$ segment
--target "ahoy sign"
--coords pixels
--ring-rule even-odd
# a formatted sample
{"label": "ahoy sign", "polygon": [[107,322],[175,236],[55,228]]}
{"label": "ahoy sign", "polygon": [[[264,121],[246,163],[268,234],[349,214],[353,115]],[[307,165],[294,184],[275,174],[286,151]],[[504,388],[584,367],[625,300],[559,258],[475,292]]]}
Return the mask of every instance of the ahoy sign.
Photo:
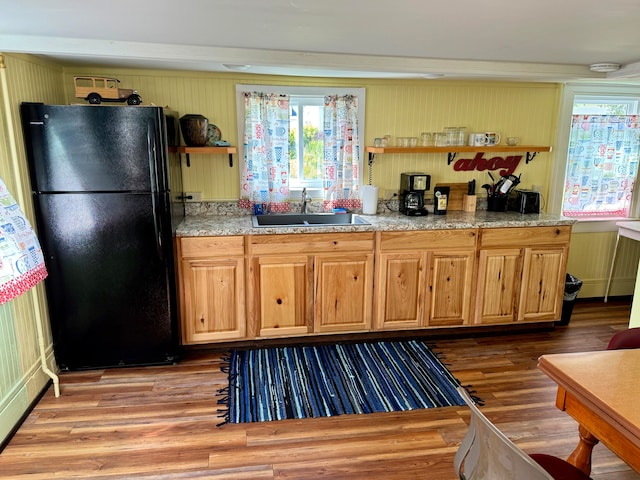
{"label": "ahoy sign", "polygon": [[503,169],[498,173],[502,176],[508,176],[514,173],[522,158],[522,155],[502,157],[496,156],[489,159],[484,158],[484,152],[478,152],[473,159],[459,159],[454,164],[454,171],[470,171],[475,170],[479,171],[492,170],[496,170]]}

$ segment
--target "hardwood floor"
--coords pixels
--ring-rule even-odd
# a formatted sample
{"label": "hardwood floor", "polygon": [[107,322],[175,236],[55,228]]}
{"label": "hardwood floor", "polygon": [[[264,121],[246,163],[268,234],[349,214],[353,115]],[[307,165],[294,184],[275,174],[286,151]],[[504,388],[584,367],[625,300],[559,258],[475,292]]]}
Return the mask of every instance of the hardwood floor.
{"label": "hardwood floor", "polygon": [[[0,456],[0,479],[45,479],[248,479],[423,479],[446,480],[457,478],[452,467],[453,456],[467,429],[468,411],[464,406],[387,414],[351,415],[329,418],[219,426],[221,409],[217,404],[216,391],[226,384],[219,354],[199,353],[184,359],[179,365],[66,373],[61,375],[62,396],[56,400],[50,388]],[[445,363],[464,385],[471,384],[485,403],[481,410],[526,452],[543,452],[566,458],[578,442],[577,424],[554,406],[556,385],[535,367],[540,354],[604,349],[611,335],[628,326],[629,301],[610,300],[607,305],[599,301],[577,303],[569,326],[531,333],[435,339],[436,350],[446,354]],[[632,480],[640,477],[599,443],[593,452],[593,480]]]}

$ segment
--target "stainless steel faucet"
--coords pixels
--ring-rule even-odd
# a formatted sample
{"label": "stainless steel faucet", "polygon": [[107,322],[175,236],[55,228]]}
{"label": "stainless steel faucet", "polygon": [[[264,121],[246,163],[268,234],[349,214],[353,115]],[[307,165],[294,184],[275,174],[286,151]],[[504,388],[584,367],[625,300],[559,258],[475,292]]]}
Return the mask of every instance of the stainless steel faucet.
{"label": "stainless steel faucet", "polygon": [[311,197],[308,196],[306,192],[306,187],[302,189],[301,208],[300,213],[304,214],[305,212],[306,214],[307,203],[312,201]]}

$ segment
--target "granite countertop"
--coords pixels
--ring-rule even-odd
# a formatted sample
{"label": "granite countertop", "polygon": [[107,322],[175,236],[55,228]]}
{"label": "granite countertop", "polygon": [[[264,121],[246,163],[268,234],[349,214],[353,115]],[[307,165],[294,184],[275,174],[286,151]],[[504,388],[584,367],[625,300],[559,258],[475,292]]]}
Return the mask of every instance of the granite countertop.
{"label": "granite countertop", "polygon": [[422,217],[411,217],[395,212],[372,215],[359,215],[371,225],[342,225],[287,227],[269,227],[253,228],[250,214],[217,215],[203,214],[188,215],[178,227],[177,235],[183,237],[205,236],[250,235],[305,233],[393,231],[430,230],[476,228],[498,228],[573,225],[575,220],[557,215],[547,214],[521,214],[514,212],[489,212],[482,209],[471,213],[460,211],[451,211],[444,215],[429,215]]}

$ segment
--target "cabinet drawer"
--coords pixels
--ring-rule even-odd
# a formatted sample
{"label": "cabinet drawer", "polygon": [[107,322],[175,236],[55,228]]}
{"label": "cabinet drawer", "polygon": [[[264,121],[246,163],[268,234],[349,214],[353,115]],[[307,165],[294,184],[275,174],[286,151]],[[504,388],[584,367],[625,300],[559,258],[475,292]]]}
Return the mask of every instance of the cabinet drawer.
{"label": "cabinet drawer", "polygon": [[528,227],[506,228],[484,229],[480,230],[480,247],[526,247],[536,245],[551,245],[568,244],[570,240],[571,226],[553,226],[551,227]]}
{"label": "cabinet drawer", "polygon": [[250,255],[277,254],[287,254],[300,253],[311,254],[349,251],[354,252],[373,252],[374,246],[374,232],[364,233],[338,233],[316,234],[291,234],[250,236],[249,243]]}
{"label": "cabinet drawer", "polygon": [[380,232],[380,247],[381,251],[415,250],[429,250],[445,248],[474,248],[476,245],[477,231],[474,229],[463,229],[459,230],[446,230],[399,232]]}
{"label": "cabinet drawer", "polygon": [[180,239],[181,253],[181,258],[193,258],[207,256],[214,256],[216,257],[234,255],[244,255],[244,240],[242,236],[221,236],[219,237],[184,237]]}

